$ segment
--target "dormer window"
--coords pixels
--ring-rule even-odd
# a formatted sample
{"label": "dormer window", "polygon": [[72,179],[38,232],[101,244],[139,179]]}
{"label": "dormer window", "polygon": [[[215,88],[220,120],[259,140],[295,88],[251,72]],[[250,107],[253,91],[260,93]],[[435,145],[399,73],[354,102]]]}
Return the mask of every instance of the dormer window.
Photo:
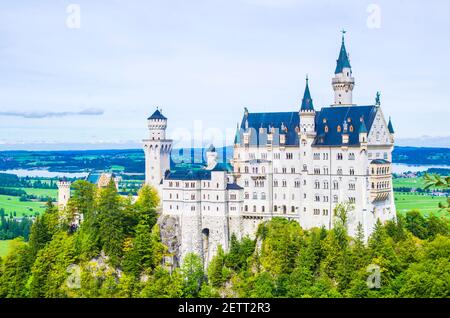
{"label": "dormer window", "polygon": [[325,125],[324,129],[325,133],[327,133],[329,129],[327,125]]}
{"label": "dormer window", "polygon": [[341,127],[339,124],[337,127],[337,132],[341,133],[339,132],[341,132]]}
{"label": "dormer window", "polygon": [[353,125],[350,125],[349,129],[351,133],[352,131],[353,133],[354,128],[353,130]]}

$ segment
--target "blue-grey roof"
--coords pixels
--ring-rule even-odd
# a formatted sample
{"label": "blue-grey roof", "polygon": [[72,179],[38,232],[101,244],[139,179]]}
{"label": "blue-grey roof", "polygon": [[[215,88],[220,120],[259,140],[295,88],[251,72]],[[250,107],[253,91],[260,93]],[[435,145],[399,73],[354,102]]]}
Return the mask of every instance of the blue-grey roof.
{"label": "blue-grey roof", "polygon": [[[361,119],[363,119],[367,131],[369,131],[372,125],[377,111],[377,107],[373,105],[369,106],[323,107],[316,117],[316,131],[317,135],[313,145],[320,146],[338,146],[342,144],[342,140],[343,122],[346,121],[348,125],[347,133],[349,136],[349,141],[348,145],[359,145],[359,132],[362,124]],[[338,126],[341,126],[341,132],[338,132]]]}
{"label": "blue-grey roof", "polygon": [[[274,137],[276,139],[281,130],[282,125],[286,126],[287,131],[285,131],[286,137],[286,145],[298,145],[298,135],[295,128],[299,126],[299,114],[296,110],[295,112],[279,112],[257,113],[249,113],[243,117],[240,128],[240,134],[242,134],[245,129],[245,123],[248,119],[248,128],[253,129],[253,133],[250,138],[250,143],[255,146],[260,144],[263,145],[267,144],[267,133],[271,127],[278,128],[278,132],[275,132]],[[241,144],[243,139],[240,135],[239,138],[234,139],[240,141],[236,143]],[[264,129],[265,133],[260,134],[260,128]]]}
{"label": "blue-grey roof", "polygon": [[395,132],[393,128],[392,121],[391,123],[391,118],[389,118],[388,129],[391,134],[394,134]]}
{"label": "blue-grey roof", "polygon": [[229,190],[242,190],[243,188],[237,184],[235,183],[228,183],[226,189]]}
{"label": "blue-grey roof", "polygon": [[228,172],[232,171],[232,168],[230,164],[228,163],[217,163],[211,171],[223,171]]}
{"label": "blue-grey roof", "polygon": [[97,184],[98,181],[101,175],[101,173],[88,173],[90,174],[86,177],[86,181],[87,181],[93,184]]}
{"label": "blue-grey roof", "polygon": [[167,180],[211,180],[211,171],[207,170],[199,169],[183,169],[185,170],[171,171],[166,177]]}
{"label": "blue-grey roof", "polygon": [[[377,107],[373,105],[367,106],[345,106],[325,107],[315,113],[316,138],[313,145],[318,146],[340,146],[342,142],[343,125],[344,121],[348,124],[346,133],[350,136],[348,145],[359,145],[359,132],[369,132],[374,120],[377,111]],[[248,127],[253,133],[250,138],[251,145],[265,145],[267,142],[267,134],[269,127],[274,127],[279,129],[278,134],[281,134],[281,126],[283,125],[287,128],[286,135],[286,145],[291,146],[295,146],[299,144],[299,139],[296,129],[299,125],[300,117],[298,112],[275,112],[273,113],[249,113],[243,117],[240,132],[236,137],[237,143],[242,145],[242,138],[241,134],[245,131],[245,122],[248,121]],[[264,133],[259,133],[262,126]],[[277,133],[275,133],[274,139],[278,138]],[[337,130],[339,125],[342,131]]]}
{"label": "blue-grey roof", "polygon": [[302,100],[301,109],[303,111],[312,111],[314,110],[313,103],[309,89],[308,78],[306,78],[306,85],[303,98]]}
{"label": "blue-grey roof", "polygon": [[372,164],[389,164],[390,162],[384,159],[375,159],[370,162]]}
{"label": "blue-grey roof", "polygon": [[161,119],[165,120],[168,119],[164,116],[162,114],[158,108],[150,117],[147,118],[150,119]]}
{"label": "blue-grey roof", "polygon": [[216,149],[212,143],[207,150],[207,152],[215,152],[216,150]]}
{"label": "blue-grey roof", "polygon": [[335,70],[335,74],[342,73],[344,67],[345,68],[351,68],[347,52],[345,46],[344,39],[344,35],[342,38],[342,42],[339,56],[337,62],[336,68]]}

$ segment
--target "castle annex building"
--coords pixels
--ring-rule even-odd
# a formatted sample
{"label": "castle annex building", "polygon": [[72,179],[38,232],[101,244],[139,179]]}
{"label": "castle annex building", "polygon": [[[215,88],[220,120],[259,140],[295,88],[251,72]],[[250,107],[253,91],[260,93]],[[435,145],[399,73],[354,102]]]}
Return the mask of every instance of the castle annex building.
{"label": "castle annex building", "polygon": [[201,169],[195,168],[171,169],[170,156],[172,141],[166,138],[167,119],[158,109],[148,118],[149,138],[144,140],[144,148],[146,159],[146,183],[158,188],[162,199],[162,214],[176,219],[180,229],[180,257],[192,252],[201,255],[206,263],[213,257],[220,245],[226,250],[233,232],[239,239],[245,235],[254,236],[258,226],[262,222],[278,216],[298,221],[303,228],[321,227],[332,228],[334,223],[333,210],[338,203],[349,202],[354,207],[348,216],[348,229],[350,236],[355,234],[358,224],[362,224],[366,237],[371,234],[377,219],[385,221],[396,217],[392,185],[391,168],[392,152],[394,144],[394,131],[391,121],[387,122],[382,110],[378,92],[375,105],[357,105],[353,103],[352,94],[355,81],[343,38],[335,71],[331,82],[334,93],[334,104],[319,109],[314,106],[307,79],[303,98],[298,108],[291,111],[277,112],[253,113],[246,109],[236,132],[232,161],[228,164],[217,163],[217,153],[212,145],[207,151],[207,164]]}

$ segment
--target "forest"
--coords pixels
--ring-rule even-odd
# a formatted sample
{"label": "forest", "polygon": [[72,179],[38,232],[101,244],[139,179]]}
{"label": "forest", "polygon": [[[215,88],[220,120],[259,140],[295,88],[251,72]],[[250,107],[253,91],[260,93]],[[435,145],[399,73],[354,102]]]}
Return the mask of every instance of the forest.
{"label": "forest", "polygon": [[[165,256],[169,256],[167,247],[161,243],[157,217],[158,195],[151,187],[143,186],[135,202],[118,194],[113,183],[101,189],[80,179],[73,184],[73,195],[64,211],[59,210],[49,201],[45,213],[35,219],[27,242],[20,238],[15,239],[8,255],[0,260],[0,298],[13,297],[54,298],[65,297],[176,297],[330,297],[334,298],[353,297],[363,298],[444,297],[450,297],[450,241],[448,220],[431,215],[428,219],[413,211],[393,222],[377,223],[371,236],[366,242],[361,226],[355,238],[349,237],[346,229],[348,204],[341,204],[335,209],[336,222],[330,231],[324,228],[302,229],[297,222],[277,217],[261,225],[254,240],[248,237],[239,240],[233,235],[228,252],[220,249],[205,271],[201,258],[194,254],[188,254],[180,268],[174,268],[164,263]],[[70,221],[78,213],[84,214],[84,220],[78,228]]]}

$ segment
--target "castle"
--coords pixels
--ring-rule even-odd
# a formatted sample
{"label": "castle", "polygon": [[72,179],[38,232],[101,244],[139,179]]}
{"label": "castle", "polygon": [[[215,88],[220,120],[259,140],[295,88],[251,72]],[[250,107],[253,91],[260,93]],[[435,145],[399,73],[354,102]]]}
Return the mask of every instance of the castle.
{"label": "castle", "polygon": [[333,210],[338,203],[349,202],[353,208],[349,213],[347,227],[350,235],[355,235],[359,222],[362,226],[366,239],[372,233],[376,220],[384,221],[396,218],[391,173],[392,152],[394,144],[394,131],[391,121],[387,122],[380,106],[380,97],[378,92],[375,105],[353,105],[352,93],[355,83],[343,36],[341,47],[332,83],[334,94],[334,104],[315,110],[307,79],[303,98],[297,110],[286,112],[253,113],[245,109],[241,122],[236,131],[232,158],[229,164],[217,163],[217,153],[213,145],[206,151],[207,163],[203,168],[171,167],[170,155],[172,148],[172,141],[166,138],[167,119],[158,108],[148,119],[149,138],[144,140],[146,183],[158,189],[162,200],[162,217],[171,218],[179,228],[179,255],[181,259],[191,251],[203,257],[205,265],[212,259],[220,244],[226,251],[232,234],[239,238],[248,235],[253,238],[259,224],[274,217],[282,217],[297,221],[305,229],[316,227],[332,228],[335,216]]}
{"label": "castle", "polygon": [[[349,202],[353,208],[348,214],[347,228],[350,235],[355,236],[358,225],[362,225],[366,239],[372,233],[377,220],[384,221],[396,218],[391,171],[392,152],[394,144],[394,132],[391,120],[387,122],[381,108],[379,92],[374,105],[353,105],[352,93],[355,83],[343,36],[342,43],[332,83],[334,94],[334,104],[315,110],[307,77],[303,98],[297,110],[286,112],[251,113],[246,107],[235,135],[232,160],[228,163],[218,163],[218,154],[212,144],[206,152],[207,161],[204,166],[178,166],[171,164],[172,140],[166,138],[167,119],[158,108],[148,119],[149,137],[143,140],[145,158],[145,183],[156,188],[161,196],[161,214],[160,223],[163,240],[176,257],[175,263],[179,263],[187,253],[194,252],[201,256],[206,265],[216,253],[219,245],[226,251],[233,233],[238,239],[247,236],[254,237],[259,224],[274,217],[282,217],[297,221],[305,229],[316,227],[332,228],[334,224],[334,208],[340,203]],[[62,209],[66,205],[70,196],[70,182],[63,180],[58,183],[59,191],[58,203]],[[92,174],[86,179],[102,187],[113,177],[117,185],[118,179],[111,175]]]}

